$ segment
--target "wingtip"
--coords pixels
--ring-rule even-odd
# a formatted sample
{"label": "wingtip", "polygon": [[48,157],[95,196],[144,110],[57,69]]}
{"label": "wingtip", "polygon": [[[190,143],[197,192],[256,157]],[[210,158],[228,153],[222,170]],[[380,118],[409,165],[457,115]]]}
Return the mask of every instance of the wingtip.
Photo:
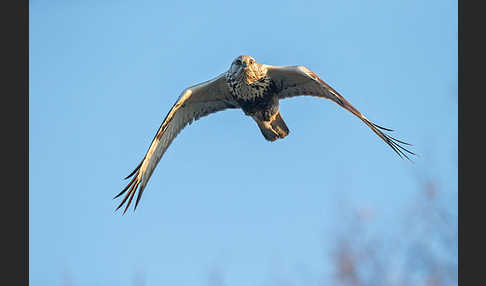
{"label": "wingtip", "polygon": [[[127,203],[126,207],[123,213],[124,214],[130,205],[130,204],[137,189],[138,185],[140,181],[135,179],[137,179],[137,176],[135,176],[129,184],[124,189],[121,193],[117,195],[117,197],[124,193],[128,189],[128,191],[124,198],[118,206],[115,211],[117,210],[125,204],[126,201]],[[129,190],[128,187],[129,187],[130,187]],[[128,203],[127,201],[128,198]]]}
{"label": "wingtip", "polygon": [[136,173],[138,172],[142,164],[145,159],[145,156],[144,159],[142,159],[138,166],[127,176],[123,179],[125,180],[129,179],[131,177]]}
{"label": "wingtip", "polygon": [[366,121],[370,123],[371,123],[370,128],[372,125],[372,129],[386,142],[401,159],[406,159],[411,162],[415,162],[407,155],[407,153],[415,156],[417,155],[415,153],[400,145],[401,144],[409,146],[413,146],[412,144],[405,142],[395,138],[394,137],[387,134],[380,130],[393,131],[392,129],[386,128],[376,124],[368,120]]}
{"label": "wingtip", "polygon": [[370,123],[372,124],[376,127],[383,130],[391,132],[394,132],[394,130],[389,128],[384,127],[372,122]]}
{"label": "wingtip", "polygon": [[120,209],[123,204],[121,202],[116,209],[113,211],[116,212]]}

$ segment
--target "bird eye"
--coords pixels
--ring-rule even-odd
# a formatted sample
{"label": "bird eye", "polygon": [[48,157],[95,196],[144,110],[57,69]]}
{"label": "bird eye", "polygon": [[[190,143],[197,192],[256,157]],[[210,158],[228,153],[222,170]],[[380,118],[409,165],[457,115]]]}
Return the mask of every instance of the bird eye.
{"label": "bird eye", "polygon": [[241,65],[242,64],[241,60],[237,60],[236,63],[237,65]]}
{"label": "bird eye", "polygon": [[252,64],[254,63],[254,60],[252,59],[250,59],[249,63]]}

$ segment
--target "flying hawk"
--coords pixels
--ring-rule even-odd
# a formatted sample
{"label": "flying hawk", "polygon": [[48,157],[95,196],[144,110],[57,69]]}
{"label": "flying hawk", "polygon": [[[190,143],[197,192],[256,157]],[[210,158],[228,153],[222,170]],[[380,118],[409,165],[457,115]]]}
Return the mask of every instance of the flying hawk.
{"label": "flying hawk", "polygon": [[213,79],[185,89],[171,109],[157,132],[144,158],[131,174],[124,179],[134,176],[129,183],[115,198],[127,193],[116,210],[126,203],[124,214],[128,208],[138,188],[138,193],[134,209],[136,209],[145,187],[159,161],[175,137],[185,126],[202,117],[226,109],[241,109],[256,122],[266,140],[273,141],[285,137],[289,134],[289,130],[279,111],[279,100],[284,98],[307,95],[330,99],[356,116],[360,119],[401,157],[409,158],[406,153],[416,155],[399,144],[411,145],[385,134],[380,130],[393,131],[371,122],[336,91],[327,84],[311,70],[303,66],[274,66],[257,63],[252,57],[243,55],[236,58],[232,63],[229,70]]}

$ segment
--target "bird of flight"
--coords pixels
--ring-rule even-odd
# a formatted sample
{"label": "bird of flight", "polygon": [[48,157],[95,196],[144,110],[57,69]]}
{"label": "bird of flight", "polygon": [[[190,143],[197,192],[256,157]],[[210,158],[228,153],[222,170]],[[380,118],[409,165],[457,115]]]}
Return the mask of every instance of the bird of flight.
{"label": "bird of flight", "polygon": [[333,101],[356,116],[361,120],[402,158],[410,159],[406,153],[416,155],[401,145],[411,145],[388,135],[382,131],[393,131],[393,130],[382,127],[370,121],[337,92],[312,71],[303,66],[276,66],[261,64],[249,56],[242,55],[235,59],[228,70],[215,78],[185,89],[164,119],[143,159],[133,172],[124,179],[134,176],[129,183],[115,198],[127,193],[116,210],[126,204],[123,214],[127,211],[138,188],[138,193],[134,209],[136,209],[145,187],[159,161],[173,140],[185,126],[202,117],[226,109],[241,109],[256,122],[266,140],[271,141],[284,138],[289,134],[289,130],[279,111],[279,99],[298,96],[313,96],[328,99]]}

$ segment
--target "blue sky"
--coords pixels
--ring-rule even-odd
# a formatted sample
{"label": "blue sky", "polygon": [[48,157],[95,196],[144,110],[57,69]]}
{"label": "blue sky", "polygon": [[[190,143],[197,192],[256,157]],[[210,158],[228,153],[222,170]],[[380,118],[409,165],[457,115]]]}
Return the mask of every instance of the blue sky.
{"label": "blue sky", "polygon": [[[449,208],[457,214],[457,1],[310,1],[305,4],[298,1],[208,1],[48,1],[30,0],[30,132],[30,285],[65,285],[68,279],[75,285],[133,285],[135,278],[142,275],[148,285],[206,285],[211,272],[220,271],[228,285],[261,285],[283,274],[301,282],[310,277],[327,277],[330,267],[324,256],[333,239],[333,228],[343,220],[343,205],[372,208],[376,214],[379,226],[385,230],[394,226],[395,212],[416,194],[418,174],[428,173],[441,181]],[[233,59],[240,54],[252,55],[258,62],[275,65],[305,65],[319,75],[372,121],[396,130],[393,135],[414,145],[413,150],[420,154],[413,164],[401,159],[359,120],[330,101],[307,97],[288,99],[281,102],[280,110],[291,132],[285,139],[270,144],[264,139],[255,123],[238,110],[224,111],[201,119],[182,131],[162,159],[152,177],[136,212],[130,211],[124,216],[113,212],[118,202],[111,199],[127,184],[122,179],[137,166],[166,114],[184,88],[209,79],[228,69]]]}

